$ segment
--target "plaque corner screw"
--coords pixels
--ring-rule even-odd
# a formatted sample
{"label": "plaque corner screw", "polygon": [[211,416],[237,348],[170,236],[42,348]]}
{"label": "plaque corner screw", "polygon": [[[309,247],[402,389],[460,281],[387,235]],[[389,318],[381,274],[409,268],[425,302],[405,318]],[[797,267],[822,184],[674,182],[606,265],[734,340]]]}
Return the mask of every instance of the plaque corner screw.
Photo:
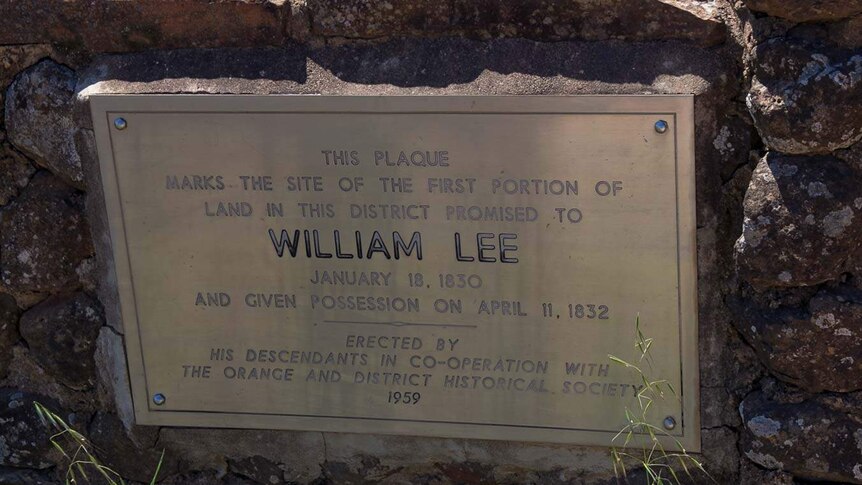
{"label": "plaque corner screw", "polygon": [[676,421],[674,417],[672,416],[668,416],[664,418],[663,423],[664,428],[668,430],[673,430],[676,426]]}
{"label": "plaque corner screw", "polygon": [[166,397],[162,394],[161,393],[157,393],[153,395],[152,399],[153,403],[159,406],[163,405],[166,401]]}
{"label": "plaque corner screw", "polygon": [[127,128],[127,122],[124,118],[120,117],[116,118],[113,123],[116,129],[119,130],[123,130]]}
{"label": "plaque corner screw", "polygon": [[656,120],[654,127],[655,127],[655,131],[661,134],[666,133],[669,127],[669,124],[664,120],[658,120],[657,122]]}

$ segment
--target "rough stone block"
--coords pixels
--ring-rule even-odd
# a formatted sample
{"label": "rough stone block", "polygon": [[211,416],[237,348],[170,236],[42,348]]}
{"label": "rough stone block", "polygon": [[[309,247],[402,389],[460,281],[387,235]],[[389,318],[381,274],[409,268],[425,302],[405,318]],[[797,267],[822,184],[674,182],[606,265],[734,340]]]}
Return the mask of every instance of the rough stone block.
{"label": "rough stone block", "polygon": [[18,325],[18,321],[20,313],[14,298],[7,294],[0,294],[0,380],[6,377],[9,365],[12,359],[12,346],[19,340]]}
{"label": "rough stone block", "polygon": [[802,41],[775,39],[757,46],[753,51],[753,81],[746,103],[763,140],[769,148],[788,154],[824,153],[848,147],[862,138],[862,55],[853,50],[819,48]]}
{"label": "rough stone block", "polygon": [[30,309],[21,316],[20,331],[34,358],[44,370],[64,384],[75,389],[87,389],[95,383],[96,371],[93,357],[100,328],[103,323],[103,316],[99,303],[83,293],[52,297]]}
{"label": "rough stone block", "polygon": [[671,2],[651,0],[634,3],[624,0],[458,0],[451,2],[428,0],[392,0],[376,2],[361,0],[307,0],[306,8],[312,18],[312,33],[326,37],[370,38],[443,34],[458,34],[488,38],[501,37],[522,37],[538,40],[603,40],[616,39],[639,40],[685,40],[704,46],[717,45],[725,40],[725,27],[718,15],[718,9],[714,1],[683,0]]}
{"label": "rough stone block", "polygon": [[[16,345],[12,350],[12,359],[6,379],[0,382],[0,386],[19,390],[19,391],[51,397],[59,405],[59,409],[68,410],[85,421],[89,420],[89,415],[96,410],[96,405],[91,391],[87,390],[83,391],[75,390],[61,383],[43,369],[34,359],[29,349],[22,345]],[[86,425],[77,426],[82,431],[86,429]]]}
{"label": "rough stone block", "polygon": [[701,424],[703,428],[717,428],[723,426],[735,426],[739,424],[739,419],[737,410],[739,399],[723,387],[713,388],[701,388]]}
{"label": "rough stone block", "polygon": [[805,308],[789,307],[773,308],[761,308],[751,301],[736,301],[741,316],[736,320],[737,327],[756,351],[761,360],[776,377],[811,392],[829,391],[846,392],[862,389],[862,291],[851,287],[842,287],[836,290],[821,291],[808,302]]}
{"label": "rough stone block", "polygon": [[[43,58],[49,56],[52,51],[51,46],[43,44],[32,44],[30,45],[12,45],[0,46],[0,102],[4,99],[5,90],[16,74],[26,68]],[[0,114],[0,128],[3,124],[2,119],[3,118]]]}
{"label": "rough stone block", "polygon": [[76,80],[74,71],[50,60],[45,60],[21,73],[11,85],[5,103],[5,111],[9,140],[15,147],[77,188],[85,188],[84,179],[79,156],[75,146],[74,138],[76,127],[73,119],[74,91]]}
{"label": "rough stone block", "polygon": [[858,15],[845,20],[829,24],[827,24],[827,37],[831,43],[849,49],[857,49],[862,48],[862,15]]}
{"label": "rough stone block", "polygon": [[[5,388],[0,388],[0,466],[8,466],[25,468],[44,469],[52,466],[53,462],[49,459],[52,455],[52,446],[49,439],[52,433],[38,416],[34,407],[34,402],[39,402],[47,406],[51,406],[53,401],[43,396],[21,392],[13,389]],[[55,406],[51,411],[60,412]]]}
{"label": "rough stone block", "polygon": [[47,172],[40,172],[35,175],[29,184],[22,192],[4,211],[0,227],[0,276],[7,291],[28,306],[48,294],[76,288],[80,284],[76,270],[82,261],[94,253],[88,227],[83,215],[84,196]]}
{"label": "rough stone block", "polygon": [[132,429],[134,425],[134,411],[131,399],[131,391],[126,364],[126,357],[123,344],[123,337],[106,326],[101,328],[97,341],[97,346],[94,356],[98,382],[97,388],[98,400],[103,409],[114,410],[127,429]]}
{"label": "rough stone block", "polygon": [[862,0],[744,0],[744,4],[752,10],[787,19],[796,22],[817,22],[832,21],[856,15],[862,13]]}
{"label": "rough stone block", "polygon": [[289,16],[289,2],[263,0],[230,0],[214,2],[194,0],[163,0],[99,1],[75,0],[59,2],[36,0],[21,0],[0,2],[0,44],[54,43],[69,49],[82,49],[93,52],[114,52],[158,48],[280,45],[284,39],[281,16]]}
{"label": "rough stone block", "polygon": [[770,153],[762,159],[755,170],[745,197],[743,232],[735,246],[737,270],[741,278],[757,287],[787,287],[813,285],[837,278],[845,269],[848,259],[862,245],[862,224],[858,218],[862,207],[862,194],[859,189],[862,179],[862,173],[837,158],[827,156],[815,157],[793,157]]}
{"label": "rough stone block", "polygon": [[30,179],[37,169],[28,161],[26,157],[13,148],[5,139],[5,134],[0,130],[0,206],[5,205],[18,195],[19,191],[29,183]]}
{"label": "rough stone block", "polygon": [[764,468],[789,472],[798,477],[814,480],[823,480],[847,483],[862,483],[862,453],[859,448],[862,441],[862,418],[859,414],[861,402],[858,394],[843,396],[824,396],[801,400],[786,401],[780,398],[775,399],[767,393],[758,391],[746,398],[739,407],[744,426],[740,448],[746,457]]}

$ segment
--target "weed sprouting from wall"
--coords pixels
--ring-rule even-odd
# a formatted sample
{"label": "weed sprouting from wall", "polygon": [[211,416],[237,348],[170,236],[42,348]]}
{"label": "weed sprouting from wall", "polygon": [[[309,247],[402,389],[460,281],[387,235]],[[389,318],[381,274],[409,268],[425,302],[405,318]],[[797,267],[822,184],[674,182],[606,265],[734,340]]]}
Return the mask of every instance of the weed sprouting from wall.
{"label": "weed sprouting from wall", "polygon": [[[40,403],[34,402],[35,409],[42,423],[54,434],[50,437],[50,441],[53,446],[68,462],[64,481],[68,485],[75,485],[83,483],[90,483],[89,471],[98,475],[109,485],[125,485],[123,478],[114,470],[102,464],[95,454],[94,447],[86,437],[70,426],[58,415]],[[155,485],[160,472],[164,457],[164,450],[149,483]]]}
{"label": "weed sprouting from wall", "polygon": [[[664,429],[653,424],[648,416],[653,404],[661,400],[672,399],[680,400],[671,383],[664,379],[655,379],[650,374],[652,367],[651,349],[655,340],[646,337],[642,331],[639,314],[636,319],[636,333],[635,346],[638,356],[637,362],[632,363],[610,354],[607,357],[614,363],[633,373],[642,386],[636,394],[637,409],[632,409],[627,406],[625,410],[625,426],[613,437],[610,451],[615,474],[618,479],[627,479],[626,461],[644,472],[646,483],[650,485],[681,484],[680,472],[693,479],[692,471],[698,471],[714,482],[699,460],[687,452],[679,440]],[[666,448],[663,442],[672,444],[671,449]]]}

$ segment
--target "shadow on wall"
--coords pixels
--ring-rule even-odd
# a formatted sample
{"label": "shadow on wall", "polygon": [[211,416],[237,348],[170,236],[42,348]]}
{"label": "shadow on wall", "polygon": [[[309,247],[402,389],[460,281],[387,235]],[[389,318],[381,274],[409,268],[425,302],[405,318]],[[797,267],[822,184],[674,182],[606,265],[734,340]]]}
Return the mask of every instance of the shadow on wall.
{"label": "shadow on wall", "polygon": [[[368,85],[386,84],[404,88],[422,87],[439,88],[475,81],[484,73],[519,74],[541,78],[556,77],[572,80],[573,84],[556,82],[553,86],[544,86],[535,80],[522,86],[516,84],[503,87],[488,83],[488,94],[549,94],[555,92],[595,92],[597,84],[609,86],[608,92],[665,92],[656,82],[662,77],[689,76],[702,87],[707,79],[714,79],[723,71],[714,51],[679,42],[568,42],[564,50],[558,43],[550,44],[518,39],[502,39],[486,42],[456,38],[395,40],[386,43],[316,48],[294,45],[283,48],[242,48],[153,51],[99,57],[83,75],[81,81],[83,86],[106,79],[127,82],[156,83],[144,92],[177,92],[175,82],[169,90],[166,80],[193,79],[218,79],[225,92],[239,93],[256,92],[326,93],[340,91],[324,83],[326,76],[348,83]],[[307,76],[317,65],[329,74],[310,84]],[[269,81],[282,82],[269,88],[261,84]],[[579,89],[577,82],[592,83]],[[250,81],[255,83],[255,88],[246,85]],[[691,92],[701,91],[695,85]]]}

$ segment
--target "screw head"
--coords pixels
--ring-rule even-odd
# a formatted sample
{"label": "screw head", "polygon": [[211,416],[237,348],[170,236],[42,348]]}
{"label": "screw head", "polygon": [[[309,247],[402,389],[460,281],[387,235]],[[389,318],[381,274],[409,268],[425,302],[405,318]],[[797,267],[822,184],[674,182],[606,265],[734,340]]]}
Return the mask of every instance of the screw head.
{"label": "screw head", "polygon": [[153,395],[152,399],[153,403],[159,406],[163,405],[166,401],[166,397],[162,394],[161,393],[157,393]]}
{"label": "screw head", "polygon": [[667,416],[663,421],[663,425],[665,429],[669,430],[673,430],[676,426],[676,421],[674,417],[672,416]]}
{"label": "screw head", "polygon": [[127,123],[125,119],[121,117],[119,117],[115,119],[113,123],[116,129],[120,130],[124,130],[127,126]]}
{"label": "screw head", "polygon": [[662,134],[668,131],[669,125],[665,120],[658,120],[657,122],[656,120],[654,127],[655,127],[655,131],[661,134]]}

